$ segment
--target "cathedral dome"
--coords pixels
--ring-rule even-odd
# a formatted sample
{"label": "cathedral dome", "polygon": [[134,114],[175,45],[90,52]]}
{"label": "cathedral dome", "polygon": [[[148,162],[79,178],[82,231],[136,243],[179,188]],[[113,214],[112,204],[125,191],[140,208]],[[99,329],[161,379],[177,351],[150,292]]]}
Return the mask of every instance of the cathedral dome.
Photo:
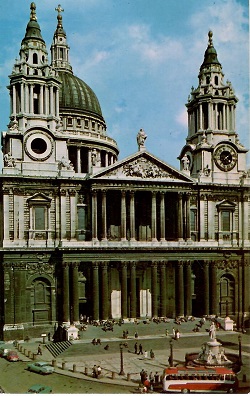
{"label": "cathedral dome", "polygon": [[85,111],[96,114],[102,117],[102,113],[100,105],[96,95],[93,91],[84,81],[77,77],[72,73],[65,71],[60,70],[58,74],[62,84],[60,88],[59,103],[60,109],[67,109]]}

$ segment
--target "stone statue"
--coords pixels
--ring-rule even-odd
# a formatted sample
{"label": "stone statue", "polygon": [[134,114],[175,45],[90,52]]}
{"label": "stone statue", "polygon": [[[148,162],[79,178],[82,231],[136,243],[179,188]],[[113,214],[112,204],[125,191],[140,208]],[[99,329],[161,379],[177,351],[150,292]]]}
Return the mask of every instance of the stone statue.
{"label": "stone statue", "polygon": [[14,167],[16,166],[15,161],[15,160],[12,156],[10,152],[8,153],[6,153],[3,158],[4,160],[4,166],[10,167]]}
{"label": "stone statue", "polygon": [[69,170],[72,170],[73,168],[73,164],[70,162],[72,161],[70,161],[63,156],[61,159],[60,164],[59,162],[59,166],[62,168],[65,168]]}
{"label": "stone statue", "polygon": [[145,148],[145,141],[147,137],[147,136],[144,130],[142,129],[141,128],[137,135],[137,139],[138,149],[139,151],[141,148]]}
{"label": "stone statue", "polygon": [[185,154],[182,158],[181,160],[183,165],[183,170],[188,171],[189,169],[190,162],[188,156]]}
{"label": "stone statue", "polygon": [[216,328],[214,322],[212,322],[212,324],[210,326],[210,332],[209,330],[210,337],[212,340],[216,339]]}

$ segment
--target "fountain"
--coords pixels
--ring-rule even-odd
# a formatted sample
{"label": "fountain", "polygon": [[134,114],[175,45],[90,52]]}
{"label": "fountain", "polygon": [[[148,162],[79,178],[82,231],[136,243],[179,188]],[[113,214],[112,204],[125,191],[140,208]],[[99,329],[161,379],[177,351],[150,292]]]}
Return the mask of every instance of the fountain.
{"label": "fountain", "polygon": [[201,349],[199,353],[194,353],[186,354],[185,358],[186,366],[197,366],[197,365],[209,367],[223,367],[232,368],[234,372],[238,372],[240,368],[239,359],[237,355],[231,354],[226,354],[225,349],[222,344],[216,338],[216,329],[215,324],[216,323],[212,322],[209,330],[210,340],[202,344]]}

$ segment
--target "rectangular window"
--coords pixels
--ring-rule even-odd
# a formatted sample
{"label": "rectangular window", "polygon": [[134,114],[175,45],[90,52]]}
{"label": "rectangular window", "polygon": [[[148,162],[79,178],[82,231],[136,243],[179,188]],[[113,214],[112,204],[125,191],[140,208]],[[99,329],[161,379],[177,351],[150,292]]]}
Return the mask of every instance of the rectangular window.
{"label": "rectangular window", "polygon": [[230,211],[222,211],[221,214],[221,231],[229,232],[230,230]]}
{"label": "rectangular window", "polygon": [[34,229],[37,230],[45,230],[46,220],[45,221],[45,216],[46,212],[45,207],[36,206],[35,208],[34,206]]}

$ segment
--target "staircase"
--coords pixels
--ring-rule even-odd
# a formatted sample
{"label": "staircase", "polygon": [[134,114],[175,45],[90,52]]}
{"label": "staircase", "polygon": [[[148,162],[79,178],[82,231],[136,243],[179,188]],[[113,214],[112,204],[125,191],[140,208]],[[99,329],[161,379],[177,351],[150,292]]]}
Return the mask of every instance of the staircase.
{"label": "staircase", "polygon": [[56,358],[56,357],[69,348],[72,344],[70,341],[61,341],[63,342],[59,342],[47,344],[46,343],[46,347],[48,350],[52,355],[52,356]]}

